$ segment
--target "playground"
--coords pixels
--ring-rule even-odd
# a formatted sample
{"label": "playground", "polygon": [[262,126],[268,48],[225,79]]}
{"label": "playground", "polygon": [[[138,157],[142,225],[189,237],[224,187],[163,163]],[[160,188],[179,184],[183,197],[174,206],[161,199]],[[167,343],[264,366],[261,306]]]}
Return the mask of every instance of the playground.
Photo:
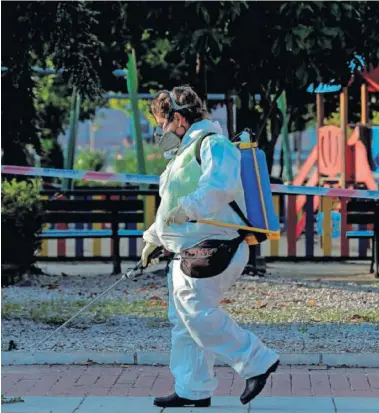
{"label": "playground", "polygon": [[[2,56],[2,229],[2,391],[2,412],[7,413],[193,412],[362,413],[379,411],[379,10],[375,2],[81,2],[37,2],[7,2],[2,9],[4,44]],[[175,254],[154,244],[154,265],[143,268],[144,237],[165,206],[165,190],[188,197],[187,183],[218,165],[217,176],[224,176],[222,192],[234,171],[226,162],[204,164],[204,139],[221,131],[230,150],[239,152],[241,187],[246,213],[231,206],[241,221],[211,218],[202,212],[179,223],[173,219],[174,228],[194,225],[235,231],[248,244],[243,272],[216,303],[253,337],[252,333],[280,355],[280,367],[269,376],[260,396],[242,406],[240,399],[246,382],[217,352],[214,373],[218,383],[210,408],[157,408],[152,399],[175,391],[171,354],[173,343],[169,303],[174,293],[168,289],[169,261],[204,242],[192,243]],[[171,171],[187,148],[191,127],[205,121],[212,125],[211,132],[196,138],[194,177],[184,173],[185,163],[172,176]],[[195,105],[184,99],[175,88],[188,84],[196,94]],[[153,112],[150,104],[160,90],[167,95],[167,106]],[[176,148],[163,147],[167,138],[176,139]],[[213,261],[212,272],[230,252]],[[172,229],[165,216],[164,237]],[[226,325],[217,332],[218,339],[228,332]],[[229,242],[228,235],[208,240]],[[200,110],[194,118],[190,107]],[[182,239],[192,239],[190,230]],[[206,298],[212,300],[211,287]]]}

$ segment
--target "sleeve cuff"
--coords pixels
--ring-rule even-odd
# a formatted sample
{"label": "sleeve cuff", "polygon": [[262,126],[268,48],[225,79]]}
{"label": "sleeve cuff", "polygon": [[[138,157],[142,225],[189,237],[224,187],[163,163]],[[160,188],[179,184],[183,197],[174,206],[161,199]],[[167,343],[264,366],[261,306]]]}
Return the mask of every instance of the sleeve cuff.
{"label": "sleeve cuff", "polygon": [[162,244],[160,240],[155,231],[154,224],[147,230],[145,231],[144,232],[142,237],[145,242],[146,242],[154,244],[158,246],[161,246]]}

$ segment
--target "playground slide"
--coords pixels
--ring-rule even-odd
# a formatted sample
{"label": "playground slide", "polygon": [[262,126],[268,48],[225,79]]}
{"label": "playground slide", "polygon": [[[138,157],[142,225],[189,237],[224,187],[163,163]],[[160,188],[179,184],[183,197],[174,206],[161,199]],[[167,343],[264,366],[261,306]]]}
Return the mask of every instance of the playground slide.
{"label": "playground slide", "polygon": [[[304,229],[305,225],[306,213],[302,211],[306,201],[306,195],[301,195],[297,197],[296,206],[296,210],[298,221],[296,228],[296,240],[300,236]],[[305,186],[317,186],[318,180],[318,172],[319,171],[315,170],[309,179]],[[315,212],[318,209],[320,201],[320,196],[314,196],[313,201],[313,208]]]}
{"label": "playground slide", "polygon": [[296,186],[302,186],[312,169],[315,165],[317,162],[318,151],[318,147],[317,143],[308,156],[306,160],[299,171],[297,175],[294,179],[292,184]]}
{"label": "playground slide", "polygon": [[[355,128],[347,143],[350,146],[355,146],[354,151],[355,156],[354,160],[355,164],[355,181],[364,184],[370,190],[378,190],[378,185],[373,176],[368,160],[366,148],[363,143],[359,138],[359,132],[358,128]],[[317,168],[318,155],[318,146],[316,144],[294,180],[292,185],[303,185],[309,174],[315,165]],[[305,226],[305,221],[306,215],[303,210],[306,200],[306,196],[297,196],[296,209],[298,220],[296,231],[296,239],[300,236],[304,230]],[[306,184],[306,186],[316,186],[318,183],[318,171],[316,169],[312,174]],[[320,198],[318,197],[314,197],[314,212],[319,208]]]}
{"label": "playground slide", "polygon": [[[293,181],[293,185],[302,186],[307,178],[312,169],[317,165],[318,149],[318,145],[316,144],[305,161],[296,177],[295,177]],[[305,226],[305,220],[306,214],[302,212],[306,201],[306,196],[298,196],[296,202],[296,211],[298,219],[298,223],[296,229],[296,239],[300,236]],[[318,173],[317,168],[312,174],[309,179],[305,186],[316,186],[318,179]],[[319,197],[314,197],[314,209],[317,210],[319,202]]]}
{"label": "playground slide", "polygon": [[355,144],[356,147],[355,152],[356,177],[356,181],[364,183],[369,190],[378,190],[378,185],[375,180],[371,169],[367,159],[367,151],[362,141],[358,140]]}

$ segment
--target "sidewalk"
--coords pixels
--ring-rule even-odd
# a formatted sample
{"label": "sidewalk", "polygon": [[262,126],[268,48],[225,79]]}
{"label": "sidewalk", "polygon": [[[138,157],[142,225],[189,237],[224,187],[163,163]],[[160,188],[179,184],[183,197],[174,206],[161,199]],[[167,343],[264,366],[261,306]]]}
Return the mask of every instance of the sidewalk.
{"label": "sidewalk", "polygon": [[[167,366],[148,366],[128,365],[114,366],[92,365],[88,366],[52,365],[35,366],[3,366],[2,371],[2,394],[7,397],[22,397],[25,403],[6,404],[2,405],[2,412],[7,413],[123,413],[146,413],[163,411],[152,405],[152,397],[159,395],[165,395],[173,390],[173,378]],[[213,407],[209,409],[166,409],[171,413],[191,411],[198,413],[205,411],[209,412],[242,413],[284,412],[351,413],[379,412],[379,369],[345,368],[328,369],[315,366],[280,366],[277,372],[271,376],[267,385],[259,397],[248,406],[242,406],[239,401],[239,397],[244,387],[244,381],[231,368],[219,367],[215,369],[219,384],[212,402]]]}
{"label": "sidewalk", "polygon": [[163,409],[153,406],[153,399],[145,397],[91,397],[48,397],[44,398],[38,397],[26,397],[24,403],[3,405],[1,411],[5,413],[162,413],[264,413],[378,413],[379,399],[349,398],[310,398],[306,397],[300,398],[273,397],[271,398],[259,397],[248,405],[243,406],[237,397],[213,397],[211,408],[177,408]]}

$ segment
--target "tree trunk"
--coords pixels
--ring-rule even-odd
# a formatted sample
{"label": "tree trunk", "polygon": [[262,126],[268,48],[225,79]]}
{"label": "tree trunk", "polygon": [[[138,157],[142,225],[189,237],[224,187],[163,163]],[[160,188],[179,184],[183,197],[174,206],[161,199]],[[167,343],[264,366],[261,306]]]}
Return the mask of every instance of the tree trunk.
{"label": "tree trunk", "polygon": [[239,94],[239,106],[237,109],[237,130],[242,131],[244,128],[251,127],[251,114],[249,108],[249,92],[246,86],[242,86],[242,88]]}
{"label": "tree trunk", "polygon": [[196,88],[197,92],[205,107],[208,108],[207,97],[207,71],[206,64],[205,53],[206,52],[202,51],[197,54],[196,61]]}
{"label": "tree trunk", "polygon": [[229,139],[232,139],[235,134],[236,134],[234,126],[234,116],[233,105],[233,101],[230,90],[229,89],[226,93],[226,102],[227,122],[227,127],[228,131]]}
{"label": "tree trunk", "polygon": [[284,169],[284,153],[283,146],[281,146],[280,157],[280,172],[279,176],[282,180],[283,177]]}
{"label": "tree trunk", "polygon": [[281,112],[278,108],[274,106],[270,116],[270,130],[271,138],[268,142],[268,149],[266,153],[267,160],[269,173],[271,176],[274,162],[274,154],[275,146],[280,135],[281,127],[282,129],[283,118]]}

